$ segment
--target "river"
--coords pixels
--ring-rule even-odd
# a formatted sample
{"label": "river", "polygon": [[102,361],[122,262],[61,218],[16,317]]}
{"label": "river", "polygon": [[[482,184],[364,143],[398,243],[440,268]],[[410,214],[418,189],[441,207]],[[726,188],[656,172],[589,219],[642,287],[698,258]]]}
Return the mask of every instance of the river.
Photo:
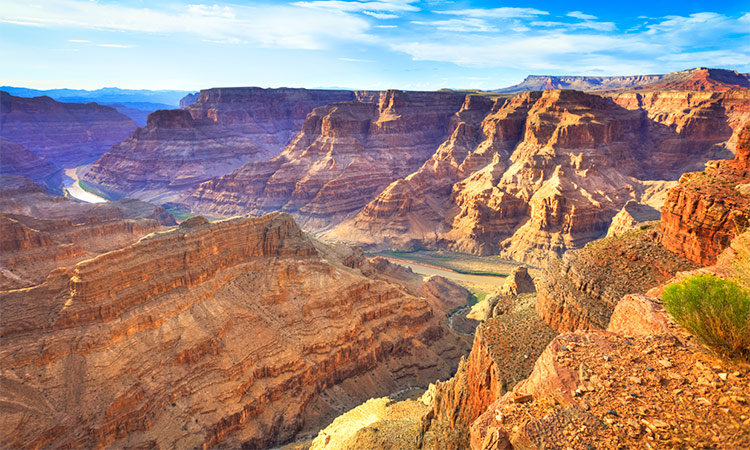
{"label": "river", "polygon": [[79,200],[89,203],[101,203],[108,201],[104,198],[90,192],[86,191],[81,187],[78,175],[78,170],[84,167],[84,166],[65,169],[65,176],[64,186],[70,196]]}
{"label": "river", "polygon": [[412,261],[399,258],[389,257],[383,257],[393,263],[408,267],[414,272],[427,276],[438,275],[460,283],[478,284],[495,283],[500,286],[504,283],[505,277],[490,275],[462,274],[448,269],[425,265],[420,264]]}

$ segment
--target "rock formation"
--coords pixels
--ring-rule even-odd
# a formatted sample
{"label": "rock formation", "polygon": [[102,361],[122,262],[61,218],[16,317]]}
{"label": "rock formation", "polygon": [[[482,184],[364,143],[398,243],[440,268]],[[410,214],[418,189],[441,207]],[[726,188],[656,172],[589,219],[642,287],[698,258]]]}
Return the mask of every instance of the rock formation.
{"label": "rock formation", "polygon": [[467,292],[436,278],[424,282],[413,274],[408,289],[421,289],[417,296],[408,293],[406,287],[385,280],[357,252],[325,246],[304,235],[289,215],[277,213],[260,218],[240,218],[214,223],[195,216],[172,230],[155,232],[130,245],[51,272],[43,284],[27,289],[0,292],[4,312],[0,317],[0,432],[5,446],[61,447],[264,448],[292,438],[302,427],[317,429],[331,417],[369,398],[451,375],[466,348],[461,338],[448,331],[446,314],[467,298]]}
{"label": "rock formation", "polygon": [[8,289],[33,286],[43,282],[51,270],[61,266],[69,268],[81,261],[135,242],[141,237],[166,225],[172,225],[176,222],[163,208],[136,200],[124,200],[99,204],[89,204],[50,195],[40,186],[23,177],[3,175],[0,179],[0,225],[2,229],[0,236],[0,289]]}
{"label": "rock formation", "polygon": [[93,160],[108,150],[111,146],[127,137],[137,127],[131,119],[112,108],[94,103],[61,103],[47,97],[24,98],[11,95],[0,90],[0,114],[2,126],[0,136],[21,145],[39,157],[43,158],[59,167],[73,167]]}
{"label": "rock formation", "polygon": [[642,229],[635,229],[615,237],[609,237],[589,243],[582,249],[567,252],[562,258],[551,260],[535,283],[538,291],[537,311],[545,321],[560,332],[582,329],[605,329],[615,307],[625,294],[642,294],[674,277],[677,272],[695,269],[695,264],[667,250],[658,242],[658,225],[652,223]]}
{"label": "rock formation", "polygon": [[553,89],[572,89],[586,91],[639,90],[647,89],[713,91],[723,91],[742,88],[750,88],[750,74],[743,74],[733,71],[719,69],[696,68],[667,74],[651,75],[621,76],[604,77],[588,76],[541,76],[535,75],[529,76],[520,84],[493,91],[500,93],[516,93],[526,91],[535,91]]}
{"label": "rock formation", "polygon": [[228,175],[203,183],[186,202],[192,209],[204,213],[226,215],[248,213],[257,215],[276,210],[291,212],[308,229],[324,229],[357,212],[391,182],[408,175],[425,162],[445,138],[449,121],[464,101],[465,95],[449,92],[418,92],[388,91],[379,97],[379,102],[351,102],[335,103],[315,109],[308,117],[299,133],[281,154],[267,162],[247,164]]}
{"label": "rock formation", "polygon": [[16,175],[25,177],[41,183],[52,189],[62,185],[62,180],[59,168],[43,158],[36,155],[21,145],[0,137],[0,175]]}
{"label": "rock formation", "polygon": [[618,236],[630,230],[641,226],[645,226],[646,222],[657,220],[660,218],[660,212],[656,209],[648,205],[639,203],[633,200],[631,200],[623,206],[623,207],[613,218],[607,232],[607,237]]}
{"label": "rock formation", "polygon": [[497,295],[510,296],[516,296],[520,294],[531,293],[537,292],[536,291],[534,282],[528,272],[528,270],[524,265],[516,268],[509,274],[504,283],[497,292]]}
{"label": "rock formation", "polygon": [[730,154],[740,126],[749,116],[750,91],[618,93],[605,96],[558,90],[521,93],[509,100],[499,99],[477,127],[477,116],[461,116],[472,109],[466,105],[453,119],[454,131],[436,154],[414,173],[393,183],[356,215],[325,235],[329,238],[354,241],[375,247],[432,247],[484,254],[495,254],[536,264],[605,234],[612,219],[630,199],[660,209],[666,190],[673,184],[666,181],[703,164],[708,159]]}
{"label": "rock formation", "polygon": [[300,128],[306,116],[313,108],[333,102],[356,99],[355,92],[294,89],[218,88],[201,91],[196,100],[180,110],[157,111],[150,115],[146,127],[137,129],[129,138],[115,146],[95,163],[84,179],[105,189],[147,200],[157,199],[162,202],[173,200],[186,189],[213,177],[225,174],[250,161],[264,161],[278,154]]}
{"label": "rock formation", "polygon": [[713,264],[722,250],[728,246],[732,239],[750,227],[750,165],[750,123],[748,121],[740,135],[735,156],[732,160],[710,161],[703,172],[685,174],[680,179],[679,185],[670,190],[662,211],[661,242],[667,248],[697,263],[704,265]]}

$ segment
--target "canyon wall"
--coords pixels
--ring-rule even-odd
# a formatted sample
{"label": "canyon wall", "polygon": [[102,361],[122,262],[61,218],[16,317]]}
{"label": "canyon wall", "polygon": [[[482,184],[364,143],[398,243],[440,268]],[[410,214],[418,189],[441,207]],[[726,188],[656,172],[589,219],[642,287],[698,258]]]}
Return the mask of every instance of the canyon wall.
{"label": "canyon wall", "polygon": [[325,246],[304,235],[288,214],[276,213],[260,218],[242,218],[213,223],[195,216],[173,229],[155,232],[130,245],[51,272],[45,282],[32,288],[0,292],[4,313],[0,318],[0,429],[5,445],[31,447],[119,447],[204,448],[226,447],[265,448],[292,438],[300,429],[318,429],[332,417],[368,398],[451,375],[467,344],[447,328],[447,313],[468,298],[467,292],[437,277],[426,281],[412,274],[400,274],[409,282],[397,285],[392,271],[381,272],[350,249]]}
{"label": "canyon wall", "polygon": [[737,132],[750,113],[750,91],[621,93],[603,96],[560,90],[522,93],[510,99],[498,99],[482,118],[487,106],[472,105],[469,100],[455,116],[451,135],[425,164],[409,176],[395,181],[357,214],[324,236],[332,239],[353,241],[376,248],[387,247],[405,248],[426,247],[499,255],[536,264],[606,234],[613,216],[632,200],[659,209],[672,179],[703,164],[708,159],[731,155]]}
{"label": "canyon wall", "polygon": [[131,119],[112,108],[94,103],[61,103],[47,97],[21,98],[0,90],[0,136],[23,146],[36,155],[59,167],[73,167],[95,159],[132,133],[136,126]]}
{"label": "canyon wall", "polygon": [[89,204],[48,194],[42,187],[21,176],[1,175],[0,180],[0,227],[3,231],[0,237],[0,289],[24,288],[42,283],[53,269],[60,267],[70,268],[80,261],[130,244],[147,234],[166,226],[175,224],[174,218],[161,207],[135,200],[125,200],[96,204]]}
{"label": "canyon wall", "polygon": [[146,127],[137,129],[129,138],[115,146],[94,164],[84,179],[108,190],[147,200],[169,201],[184,190],[210,178],[228,173],[245,163],[252,161],[264,161],[278,154],[301,127],[306,116],[316,107],[337,101],[356,100],[357,94],[350,91],[290,89],[231,88],[216,88],[201,91],[195,100],[180,110],[157,111],[149,115]]}
{"label": "canyon wall", "polygon": [[717,257],[729,244],[733,238],[747,230],[750,225],[750,122],[748,122],[740,134],[735,157],[730,160],[710,161],[702,172],[684,174],[676,187],[670,190],[662,210],[661,241],[665,247],[701,265],[710,265],[716,262]]}
{"label": "canyon wall", "polygon": [[0,136],[0,174],[15,175],[22,176],[43,184],[53,189],[62,185],[61,169],[48,161],[31,152],[23,146],[14,142],[8,140]]}
{"label": "canyon wall", "polygon": [[226,215],[249,213],[257,215],[276,210],[291,212],[305,228],[324,229],[357,212],[391,182],[408,175],[425,162],[444,139],[452,117],[464,101],[464,95],[450,92],[417,92],[389,91],[381,95],[378,102],[351,102],[335,103],[315,109],[307,118],[301,130],[281,154],[266,162],[248,164],[229,174],[204,183],[185,201],[192,209],[203,213]]}

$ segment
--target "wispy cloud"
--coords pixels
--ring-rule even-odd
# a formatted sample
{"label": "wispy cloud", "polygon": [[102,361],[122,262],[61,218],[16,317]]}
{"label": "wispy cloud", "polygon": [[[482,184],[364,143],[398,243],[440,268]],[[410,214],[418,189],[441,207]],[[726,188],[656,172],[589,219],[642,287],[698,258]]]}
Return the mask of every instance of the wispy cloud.
{"label": "wispy cloud", "polygon": [[399,15],[386,13],[380,13],[372,11],[362,11],[363,14],[371,16],[378,19],[394,19],[400,17]]}
{"label": "wispy cloud", "polygon": [[91,41],[83,39],[69,39],[68,42],[75,43],[90,43]]}
{"label": "wispy cloud", "polygon": [[348,62],[367,63],[373,63],[377,61],[373,60],[363,59],[351,58],[341,57],[337,60]]}
{"label": "wispy cloud", "polygon": [[497,27],[490,25],[483,20],[475,18],[465,18],[461,19],[438,20],[434,21],[412,21],[413,24],[429,26],[443,31],[458,32],[494,32],[498,31]]}
{"label": "wispy cloud", "polygon": [[394,0],[372,1],[353,1],[331,0],[316,0],[314,1],[300,1],[292,4],[294,5],[308,8],[334,10],[346,12],[362,12],[366,11],[389,12],[415,12],[421,10],[413,5],[417,0]]}
{"label": "wispy cloud", "polygon": [[111,48],[131,48],[135,47],[133,45],[113,44],[97,44],[98,47]]}
{"label": "wispy cloud", "polygon": [[162,9],[140,8],[79,0],[46,0],[43,7],[39,8],[24,2],[0,2],[0,22],[13,23],[40,27],[105,30],[156,33],[180,33],[197,36],[217,42],[248,42],[261,46],[306,49],[317,49],[325,47],[327,42],[348,39],[353,41],[370,39],[366,31],[371,27],[364,18],[323,9],[278,5],[259,7],[244,6],[192,5]]}
{"label": "wispy cloud", "polygon": [[477,8],[472,9],[452,10],[436,11],[437,14],[441,14],[463,16],[477,18],[495,18],[499,19],[524,18],[542,15],[548,15],[548,12],[532,8],[501,7],[499,8],[489,8],[485,9]]}
{"label": "wispy cloud", "polygon": [[577,18],[583,20],[594,20],[598,19],[598,17],[593,15],[582,13],[584,12],[578,11],[573,11],[566,14],[569,17]]}

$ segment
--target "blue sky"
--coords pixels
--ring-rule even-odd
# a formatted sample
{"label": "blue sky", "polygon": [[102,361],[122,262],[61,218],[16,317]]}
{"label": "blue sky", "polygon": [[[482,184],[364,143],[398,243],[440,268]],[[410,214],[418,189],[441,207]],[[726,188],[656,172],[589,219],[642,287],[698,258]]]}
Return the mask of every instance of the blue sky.
{"label": "blue sky", "polygon": [[302,0],[283,2],[211,2],[48,0],[0,0],[0,84],[44,89],[65,87],[91,89],[109,86],[125,88],[194,90],[220,86],[390,88],[412,89],[467,88],[492,89],[518,83],[528,74],[619,75],[662,73],[700,66],[718,67],[750,72],[750,1],[717,1],[713,2],[644,0],[561,2],[557,1],[495,2],[482,1],[384,0],[380,1]]}

